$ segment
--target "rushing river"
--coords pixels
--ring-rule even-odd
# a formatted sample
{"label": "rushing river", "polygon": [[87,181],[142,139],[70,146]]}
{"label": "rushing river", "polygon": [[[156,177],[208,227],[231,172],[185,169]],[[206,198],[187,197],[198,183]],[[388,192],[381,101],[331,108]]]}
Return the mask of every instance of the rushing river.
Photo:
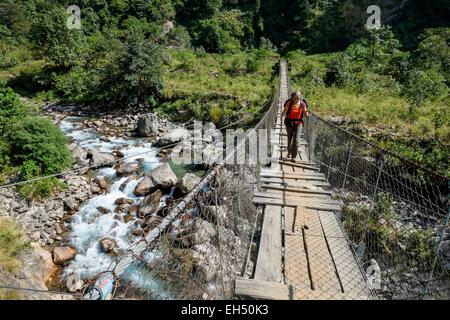
{"label": "rushing river", "polygon": [[[137,204],[142,198],[134,195],[134,190],[140,179],[131,180],[122,191],[120,187],[129,177],[118,178],[112,166],[97,170],[94,174],[107,177],[112,181],[109,192],[94,197],[83,204],[73,218],[69,238],[70,243],[78,250],[75,259],[66,267],[64,275],[78,274],[83,278],[95,276],[99,273],[108,269],[114,258],[100,250],[99,240],[106,237],[116,240],[118,250],[126,249],[138,239],[132,234],[132,230],[136,227],[133,221],[128,223],[113,218],[117,215],[114,211],[116,207],[115,202],[118,198],[124,198],[133,199]],[[75,117],[69,117],[59,123],[61,128],[67,136],[72,138],[83,147],[88,150],[94,150],[110,154],[115,150],[120,150],[125,156],[125,162],[133,162],[142,158],[142,171],[151,172],[160,164],[155,151],[151,144],[140,139],[132,138],[104,138],[92,130],[82,128],[80,122],[84,119]],[[134,281],[147,271],[143,268],[132,266],[133,272],[124,273],[130,276],[130,280]],[[107,208],[111,212],[106,214],[99,213],[98,207]],[[144,287],[162,286],[152,281],[149,285],[144,283]],[[148,275],[142,278],[151,279]],[[160,200],[165,202],[165,196]]]}

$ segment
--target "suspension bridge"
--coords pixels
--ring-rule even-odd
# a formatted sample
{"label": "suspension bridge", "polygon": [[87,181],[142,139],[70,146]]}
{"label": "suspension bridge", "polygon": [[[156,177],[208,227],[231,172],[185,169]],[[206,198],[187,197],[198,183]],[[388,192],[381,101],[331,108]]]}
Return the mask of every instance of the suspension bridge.
{"label": "suspension bridge", "polygon": [[[448,179],[379,147],[312,114],[306,119],[295,163],[287,160],[287,139],[280,114],[284,103],[291,93],[287,61],[280,61],[277,66],[279,77],[277,91],[271,98],[269,107],[257,124],[226,153],[225,159],[211,168],[192,191],[165,208],[166,213],[152,229],[114,259],[108,269],[87,280],[80,293],[73,294],[84,299],[259,299],[296,300],[405,299],[450,299],[450,246]],[[244,155],[246,159],[255,143],[255,135],[259,145],[266,145],[267,154],[255,163],[228,161]],[[77,282],[79,276],[71,275],[67,281]],[[267,133],[262,137],[258,135],[261,130]]]}
{"label": "suspension bridge", "polygon": [[[172,298],[207,299],[231,299],[336,300],[386,298],[449,298],[450,279],[446,257],[442,246],[448,237],[448,199],[438,184],[433,185],[420,178],[423,169],[313,115],[307,121],[299,143],[299,152],[294,163],[287,160],[287,140],[281,117],[282,106],[291,93],[287,61],[280,61],[278,65],[279,79],[277,92],[270,107],[260,121],[227,155],[225,159],[210,170],[194,190],[175,204],[159,225],[129,248],[126,254],[118,258],[84,293],[84,299],[104,299],[106,295],[102,290],[115,281],[116,287],[123,273],[140,262],[149,266],[153,274],[170,280],[168,286]],[[183,221],[192,210],[197,210],[194,219],[211,221],[215,229],[206,243],[186,247],[180,239],[172,237],[174,221]],[[256,132],[262,128],[267,131],[264,143],[268,146],[267,161],[234,165],[228,160],[248,153]],[[414,231],[406,231],[399,221],[407,220],[397,204],[415,210]],[[335,197],[335,192],[342,195],[347,192],[367,201],[356,205]],[[380,194],[382,199],[389,199],[393,214],[387,209],[379,209]],[[158,293],[147,288],[144,295],[149,298],[162,298]],[[184,234],[200,232],[192,223],[183,230]],[[158,253],[158,259],[149,262],[145,255],[150,251]],[[123,287],[121,298],[126,298],[126,293],[132,283],[128,283]]]}
{"label": "suspension bridge", "polygon": [[237,278],[236,283],[235,295],[255,298],[293,300],[316,299],[369,299],[369,292],[366,282],[334,213],[341,210],[339,202],[331,199],[331,193],[322,187],[330,187],[325,176],[314,163],[310,161],[307,150],[308,144],[304,137],[299,142],[299,151],[294,164],[287,159],[287,136],[283,132],[281,113],[284,101],[289,98],[287,65],[284,61],[280,66],[280,87],[278,109],[278,115],[272,131],[272,151],[270,167],[261,169],[259,188],[261,192],[254,192],[253,203],[264,207],[264,217],[253,279]]}

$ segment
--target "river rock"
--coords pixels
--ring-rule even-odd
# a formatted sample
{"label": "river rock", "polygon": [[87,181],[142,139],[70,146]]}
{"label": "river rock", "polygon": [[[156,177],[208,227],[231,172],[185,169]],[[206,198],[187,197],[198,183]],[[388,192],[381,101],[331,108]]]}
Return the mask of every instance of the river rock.
{"label": "river rock", "polygon": [[164,189],[169,189],[177,184],[178,180],[175,174],[168,163],[163,163],[151,173],[151,177],[153,184],[157,187],[155,188]]}
{"label": "river rock", "polygon": [[329,116],[324,119],[336,125],[341,125],[343,124],[345,120],[344,121],[344,117],[340,116]]}
{"label": "river rock", "polygon": [[82,147],[78,143],[74,143],[70,145],[69,149],[71,150],[73,157],[73,158],[77,164],[82,165],[88,165],[89,163],[88,159],[87,161],[88,155],[88,151]]}
{"label": "river rock", "polygon": [[144,228],[144,232],[147,233],[154,229],[156,227],[160,224],[163,218],[159,216],[151,215],[153,216],[148,216],[145,220],[143,224]]}
{"label": "river rock", "polygon": [[195,232],[189,237],[194,245],[199,244],[201,244],[208,241],[216,235],[216,233],[215,229],[213,225],[207,221],[202,219],[196,219],[194,222],[194,228]]}
{"label": "river rock", "polygon": [[138,132],[141,137],[150,137],[150,136],[158,134],[159,130],[159,127],[158,118],[155,114],[151,113],[149,113],[144,115],[139,118],[137,124],[137,128]]}
{"label": "river rock", "polygon": [[116,241],[112,238],[104,238],[99,241],[100,247],[101,250],[105,253],[111,253],[115,251],[117,245]]}
{"label": "river rock", "polygon": [[107,214],[111,213],[111,210],[105,207],[102,207],[100,206],[96,208],[97,210],[103,214]]}
{"label": "river rock", "polygon": [[219,270],[220,264],[220,257],[218,249],[210,243],[207,242],[202,244],[196,245],[193,248],[193,257],[194,265],[198,273],[203,277],[206,282],[210,282],[215,277]]}
{"label": "river rock", "polygon": [[134,203],[134,200],[133,199],[125,198],[121,197],[123,198],[119,198],[115,200],[114,204],[120,206],[120,205],[124,205],[126,204],[130,205]]}
{"label": "river rock", "polygon": [[73,292],[72,293],[82,289],[84,285],[84,281],[74,274],[73,274],[69,276],[68,275],[66,282],[66,286],[69,292]]}
{"label": "river rock", "polygon": [[195,188],[201,180],[202,179],[196,176],[197,175],[190,173],[188,173],[184,175],[179,185],[180,191],[185,194],[189,192]]}
{"label": "river rock", "polygon": [[139,228],[135,228],[132,232],[133,235],[136,236],[143,236],[144,234],[144,230],[142,228],[138,227]]}
{"label": "river rock", "polygon": [[145,197],[140,206],[139,211],[139,215],[140,217],[144,217],[153,213],[155,213],[158,211],[160,204],[160,200],[163,195],[162,190],[158,190],[146,197]]}
{"label": "river rock", "polygon": [[134,215],[134,214],[129,213],[127,214],[123,217],[123,222],[127,223],[131,221],[132,219],[133,221]]}
{"label": "river rock", "polygon": [[53,260],[55,264],[60,265],[64,265],[74,258],[77,252],[74,248],[70,247],[55,247],[53,251]]}
{"label": "river rock", "polygon": [[140,168],[140,163],[136,162],[133,162],[129,163],[122,163],[118,166],[115,168],[117,176],[120,177],[131,175],[135,173],[139,172]]}
{"label": "river rock", "polygon": [[209,144],[203,149],[202,154],[203,165],[206,169],[213,165],[220,160],[221,160],[223,150],[222,146],[213,144]]}
{"label": "river rock", "polygon": [[67,210],[71,213],[75,213],[78,209],[78,203],[74,200],[76,199],[70,198],[68,198],[64,200],[64,205]]}
{"label": "river rock", "polygon": [[88,155],[88,159],[90,159],[90,165],[97,167],[110,165],[114,162],[115,158],[113,155],[99,152],[97,151],[89,151]]}
{"label": "river rock", "polygon": [[152,179],[148,176],[146,175],[137,185],[135,189],[134,194],[137,196],[146,196],[150,194],[156,190],[156,188],[154,184]]}
{"label": "river rock", "polygon": [[94,180],[94,181],[100,188],[104,190],[108,190],[110,183],[108,179],[106,177],[102,176],[97,176]]}
{"label": "river rock", "polygon": [[157,141],[155,145],[158,147],[162,147],[174,144],[183,140],[191,138],[190,137],[190,133],[187,129],[183,128],[174,128],[176,129],[171,129],[168,133],[164,135]]}

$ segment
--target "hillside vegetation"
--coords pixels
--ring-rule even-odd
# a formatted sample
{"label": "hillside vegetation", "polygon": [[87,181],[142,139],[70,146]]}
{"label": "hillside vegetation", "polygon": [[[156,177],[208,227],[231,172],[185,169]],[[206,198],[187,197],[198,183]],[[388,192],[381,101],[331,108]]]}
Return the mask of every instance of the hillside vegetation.
{"label": "hillside vegetation", "polygon": [[[290,59],[293,68],[292,81],[294,87],[300,87],[318,113],[324,115],[342,115],[360,133],[366,134],[368,128],[372,138],[391,150],[445,174],[449,174],[449,101],[448,94],[450,57],[449,50],[449,7],[446,0],[424,1],[389,0],[152,0],[76,1],[81,10],[81,29],[70,29],[66,27],[69,16],[65,9],[73,2],[68,0],[0,0],[0,79],[7,81],[3,86],[35,101],[84,104],[94,109],[103,106],[118,108],[141,106],[177,121],[194,118],[225,124],[244,118],[247,125],[259,117],[274,88],[273,58],[284,56]],[[367,7],[374,4],[382,8],[382,30],[366,31]],[[13,166],[23,166],[22,160],[6,159],[5,151],[0,161],[18,162]],[[46,172],[46,167],[35,170],[30,164],[30,172]]]}

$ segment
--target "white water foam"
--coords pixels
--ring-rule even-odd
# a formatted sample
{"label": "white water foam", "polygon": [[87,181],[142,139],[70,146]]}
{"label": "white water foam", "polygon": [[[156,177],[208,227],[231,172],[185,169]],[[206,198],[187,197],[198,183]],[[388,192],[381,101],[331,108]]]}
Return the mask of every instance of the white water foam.
{"label": "white water foam", "polygon": [[[75,258],[64,271],[64,275],[77,274],[83,278],[95,276],[100,272],[107,270],[113,261],[113,257],[101,251],[99,241],[105,237],[112,238],[116,241],[118,249],[126,250],[137,238],[130,233],[134,227],[134,222],[125,223],[114,218],[117,214],[113,212],[117,206],[113,203],[119,198],[127,198],[132,199],[137,203],[142,199],[134,195],[134,189],[141,179],[131,180],[122,192],[119,187],[129,178],[125,177],[118,179],[113,168],[109,167],[98,170],[98,174],[110,178],[113,182],[108,193],[94,197],[82,205],[78,213],[74,215],[71,226],[72,230],[69,236],[70,243],[75,246],[78,252]],[[96,150],[101,152],[110,153],[118,148],[126,157],[125,162],[133,162],[139,159],[143,159],[143,171],[152,171],[160,164],[155,150],[150,143],[143,142],[138,139],[110,138],[106,139],[100,138],[94,131],[81,129],[77,124],[81,118],[69,117],[60,122],[61,129],[83,147],[89,150]],[[108,209],[111,213],[104,214],[98,211],[98,206]]]}

